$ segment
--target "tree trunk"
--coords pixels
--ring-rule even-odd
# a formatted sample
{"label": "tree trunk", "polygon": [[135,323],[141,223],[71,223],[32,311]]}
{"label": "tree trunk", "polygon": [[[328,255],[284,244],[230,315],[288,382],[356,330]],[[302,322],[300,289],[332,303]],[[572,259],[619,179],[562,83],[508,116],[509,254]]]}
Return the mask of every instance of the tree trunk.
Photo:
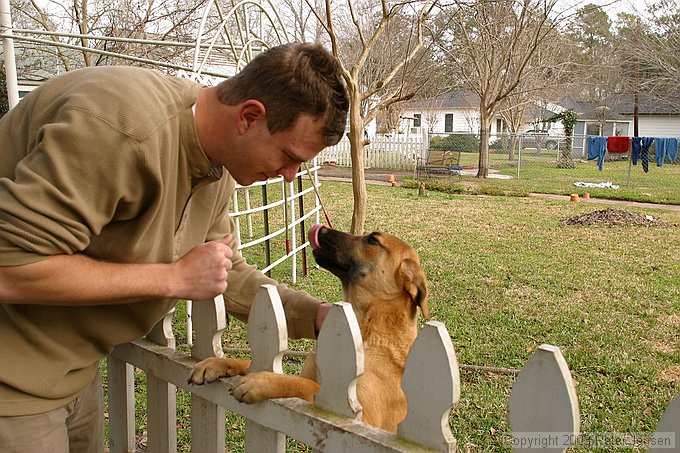
{"label": "tree trunk", "polygon": [[479,159],[479,164],[477,178],[488,178],[489,161],[488,159],[489,149],[489,127],[490,117],[485,107],[480,106],[480,136]]}
{"label": "tree trunk", "polygon": [[365,223],[367,199],[367,194],[365,180],[363,149],[364,144],[363,139],[363,123],[360,110],[361,106],[360,99],[361,93],[356,85],[352,84],[348,88],[350,99],[350,107],[349,111],[350,121],[349,138],[351,149],[352,173],[353,197],[354,202],[352,220],[350,233],[357,235],[363,234]]}

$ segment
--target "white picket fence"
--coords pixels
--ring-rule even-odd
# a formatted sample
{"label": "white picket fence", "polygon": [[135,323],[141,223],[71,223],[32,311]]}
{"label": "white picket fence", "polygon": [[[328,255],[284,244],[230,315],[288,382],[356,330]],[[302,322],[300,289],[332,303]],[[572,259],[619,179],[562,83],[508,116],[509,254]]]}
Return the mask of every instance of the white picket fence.
{"label": "white picket fence", "polygon": [[[369,143],[364,146],[364,167],[399,170],[414,170],[418,159],[427,157],[428,138],[418,134],[410,135],[399,134],[394,136],[376,135],[369,138]],[[340,166],[352,166],[349,139],[345,135],[342,140],[334,146],[326,148],[316,157],[320,163],[334,163]]]}
{"label": "white picket fence", "polygon": [[[326,320],[318,341],[317,363],[322,379],[315,405],[295,398],[279,399],[251,405],[241,404],[229,395],[230,378],[202,386],[189,386],[186,381],[197,360],[212,356],[222,356],[221,334],[227,325],[223,297],[197,302],[194,307],[195,340],[190,356],[177,352],[170,325],[172,313],[158,325],[147,338],[117,347],[108,360],[109,392],[110,453],[135,451],[133,366],[144,371],[147,379],[148,451],[162,453],[177,452],[176,413],[176,386],[192,392],[191,413],[192,451],[204,453],[223,453],[225,449],[225,409],[247,418],[245,452],[285,452],[285,436],[290,436],[318,451],[329,452],[371,452],[456,451],[456,442],[448,423],[450,410],[460,399],[460,387],[458,365],[450,336],[442,323],[430,320],[421,330],[408,356],[402,383],[408,402],[408,414],[395,436],[362,423],[360,406],[356,397],[355,379],[363,372],[363,348],[358,323],[349,304],[341,302],[334,305]],[[577,397],[568,367],[559,349],[553,346],[543,345],[533,355],[517,378],[509,400],[509,423],[513,431],[516,452],[529,450],[525,441],[537,433],[559,433],[564,438],[576,440],[580,423]],[[248,339],[252,348],[253,362],[252,369],[281,372],[281,356],[287,349],[287,331],[282,304],[274,286],[264,285],[254,300],[248,326]],[[656,437],[665,439],[680,434],[680,397],[676,397],[657,426]],[[568,445],[544,449],[553,451],[563,451]]]}

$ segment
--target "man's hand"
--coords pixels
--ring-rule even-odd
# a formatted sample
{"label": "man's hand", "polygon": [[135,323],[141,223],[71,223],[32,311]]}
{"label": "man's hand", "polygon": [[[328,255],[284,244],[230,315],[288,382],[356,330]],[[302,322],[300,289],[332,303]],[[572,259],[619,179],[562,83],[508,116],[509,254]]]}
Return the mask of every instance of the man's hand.
{"label": "man's hand", "polygon": [[209,242],[194,247],[185,255],[172,265],[174,269],[171,274],[178,285],[176,294],[169,297],[196,300],[209,299],[225,292],[227,287],[228,272],[232,267],[232,259],[233,252],[230,246],[232,236],[231,234],[222,239]]}

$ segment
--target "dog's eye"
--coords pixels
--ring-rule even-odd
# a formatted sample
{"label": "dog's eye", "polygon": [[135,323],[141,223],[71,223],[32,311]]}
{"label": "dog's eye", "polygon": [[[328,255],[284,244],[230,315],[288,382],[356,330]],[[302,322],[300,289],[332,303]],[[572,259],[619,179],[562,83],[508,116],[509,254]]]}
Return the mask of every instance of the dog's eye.
{"label": "dog's eye", "polygon": [[371,245],[380,245],[380,243],[377,238],[373,235],[366,236],[366,237],[365,242]]}

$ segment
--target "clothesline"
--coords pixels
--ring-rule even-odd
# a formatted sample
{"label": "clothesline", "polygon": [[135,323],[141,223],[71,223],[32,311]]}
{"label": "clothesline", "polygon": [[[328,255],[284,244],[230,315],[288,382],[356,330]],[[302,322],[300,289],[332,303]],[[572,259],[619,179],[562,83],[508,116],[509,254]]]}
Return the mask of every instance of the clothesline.
{"label": "clothesline", "polygon": [[652,144],[655,146],[656,166],[661,166],[667,161],[674,163],[678,157],[678,138],[670,138],[636,137],[616,136],[587,136],[587,156],[588,160],[593,160],[597,159],[598,170],[602,172],[604,159],[607,152],[614,153],[629,152],[629,158],[633,165],[637,165],[637,161],[640,160],[642,167],[645,172],[649,172],[649,151]]}

